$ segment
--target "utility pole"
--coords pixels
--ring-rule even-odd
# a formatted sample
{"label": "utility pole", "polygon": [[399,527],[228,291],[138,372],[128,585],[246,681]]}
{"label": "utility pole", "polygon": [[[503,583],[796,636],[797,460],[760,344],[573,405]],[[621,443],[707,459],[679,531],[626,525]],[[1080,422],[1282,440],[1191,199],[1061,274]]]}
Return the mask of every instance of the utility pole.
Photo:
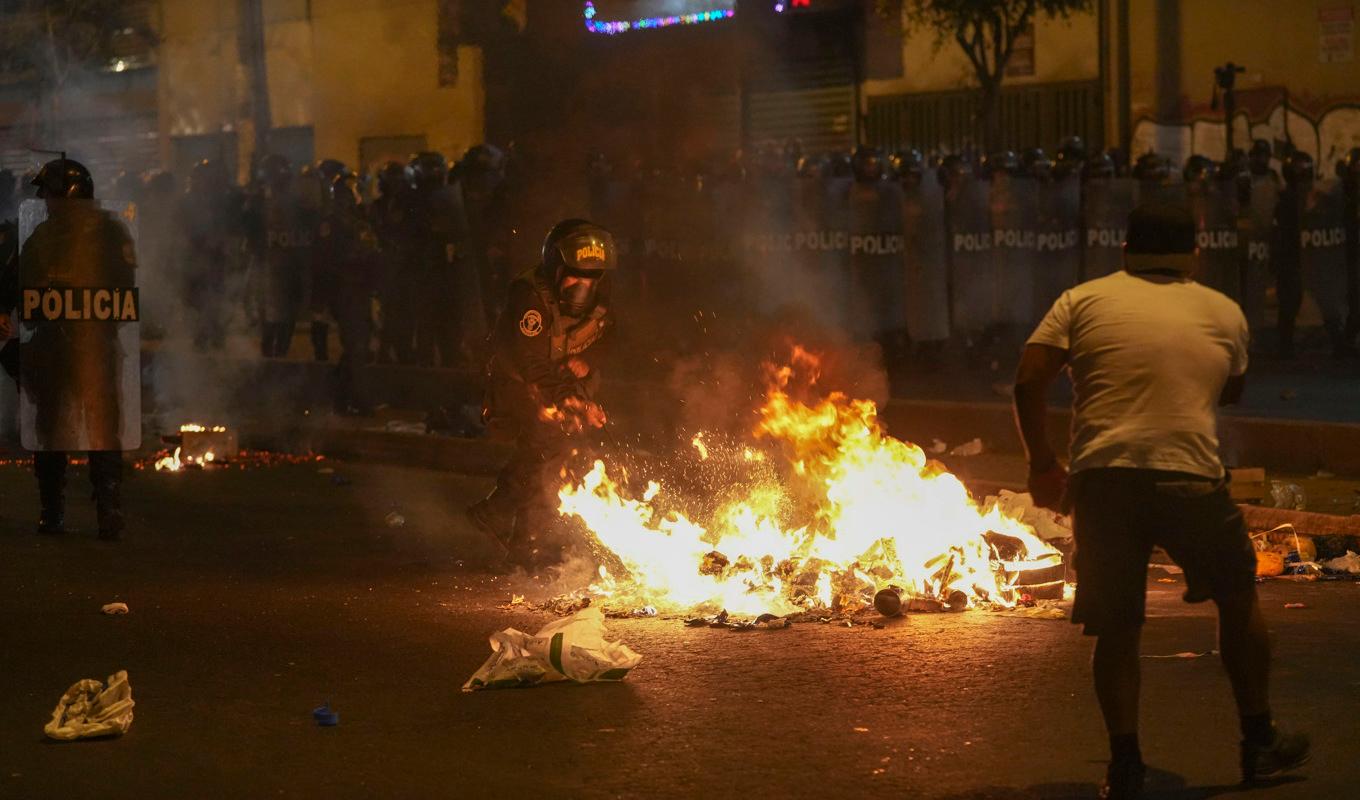
{"label": "utility pole", "polygon": [[268,152],[268,137],[272,124],[267,77],[264,31],[263,0],[238,0],[238,44],[241,62],[247,75],[249,116],[253,129],[253,161]]}

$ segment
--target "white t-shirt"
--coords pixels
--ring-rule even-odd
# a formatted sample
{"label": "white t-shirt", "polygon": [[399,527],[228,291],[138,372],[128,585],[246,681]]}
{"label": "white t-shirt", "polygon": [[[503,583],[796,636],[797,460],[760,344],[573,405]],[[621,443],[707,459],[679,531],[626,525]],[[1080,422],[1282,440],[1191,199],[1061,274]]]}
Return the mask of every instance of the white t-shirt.
{"label": "white t-shirt", "polygon": [[1127,467],[1178,471],[1219,479],[1223,474],[1216,431],[1216,408],[1227,377],[1245,374],[1248,360],[1249,327],[1238,305],[1224,295],[1200,284],[1159,277],[1140,278],[1123,271],[1073,287],[1060,296],[1028,341],[1067,350],[1074,394],[1070,469],[1074,472],[1099,467]]}

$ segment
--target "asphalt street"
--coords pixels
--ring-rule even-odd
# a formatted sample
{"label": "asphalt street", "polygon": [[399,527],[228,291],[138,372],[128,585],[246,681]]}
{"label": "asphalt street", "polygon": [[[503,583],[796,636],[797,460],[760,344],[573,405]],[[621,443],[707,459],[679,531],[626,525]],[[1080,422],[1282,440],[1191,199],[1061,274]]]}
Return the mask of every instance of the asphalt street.
{"label": "asphalt street", "polygon": [[[393,467],[327,463],[179,474],[136,473],[127,485],[128,539],[116,546],[95,541],[82,468],[68,490],[73,530],[62,539],[34,535],[37,487],[19,466],[0,466],[0,681],[0,794],[2,798],[727,797],[1094,798],[1106,743],[1089,685],[1088,644],[1066,621],[1025,619],[984,612],[909,616],[883,629],[802,623],[784,631],[737,633],[661,619],[610,620],[610,630],[645,658],[624,683],[465,693],[459,687],[489,654],[487,635],[504,626],[536,631],[551,615],[503,607],[514,592],[542,596],[550,589],[486,571],[490,550],[465,524],[459,510],[489,486],[488,479]],[[1262,597],[1277,648],[1276,715],[1315,736],[1316,757],[1300,777],[1241,794],[1251,798],[1345,798],[1360,795],[1360,661],[1360,584],[1263,584]],[[1236,721],[1222,669],[1214,656],[1145,659],[1144,752],[1153,768],[1152,798],[1236,796]],[[80,678],[101,678],[126,668],[137,704],[132,729],[119,739],[59,744],[44,739],[42,727],[63,690]],[[1212,608],[1179,603],[1179,584],[1158,582],[1154,573],[1144,654],[1160,656],[1214,649]],[[318,728],[310,711],[325,701],[341,714],[338,727]],[[129,604],[128,616],[104,616],[99,607],[116,599]],[[406,520],[399,528],[385,521],[394,510]]]}

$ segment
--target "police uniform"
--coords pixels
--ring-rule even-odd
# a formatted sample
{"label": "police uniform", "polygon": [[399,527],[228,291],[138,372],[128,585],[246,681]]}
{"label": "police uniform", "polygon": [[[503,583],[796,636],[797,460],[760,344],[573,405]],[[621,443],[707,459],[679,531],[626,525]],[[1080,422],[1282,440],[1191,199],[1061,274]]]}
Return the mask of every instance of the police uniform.
{"label": "police uniform", "polygon": [[359,372],[367,362],[371,332],[371,299],[378,286],[378,259],[377,240],[360,204],[352,175],[342,175],[333,180],[330,211],[319,226],[317,244],[317,274],[321,282],[330,287],[325,296],[326,309],[339,325],[341,352],[335,378],[335,405],[338,412],[365,411],[367,406],[359,397]]}
{"label": "police uniform", "polygon": [[[601,279],[616,263],[615,243],[607,231],[581,220],[570,220],[555,227],[545,243],[543,263],[513,280],[506,305],[492,333],[493,354],[488,366],[485,416],[493,432],[515,436],[516,452],[498,478],[496,490],[468,511],[475,523],[504,542],[515,559],[523,563],[551,562],[563,544],[552,535],[559,473],[579,435],[589,423],[577,414],[584,404],[592,403],[599,382],[598,371],[585,360],[612,324]],[[592,297],[568,296],[562,287],[564,276],[593,274]]]}
{"label": "police uniform", "polygon": [[[34,463],[43,508],[38,530],[55,534],[63,529],[65,476],[69,458],[67,442],[77,440],[88,443],[89,473],[96,503],[100,539],[119,539],[123,529],[120,494],[122,476],[120,384],[124,354],[113,327],[93,321],[64,318],[72,309],[55,312],[55,318],[35,307],[32,319],[24,323],[33,333],[22,346],[18,363],[19,384],[34,403]],[[19,254],[19,273],[43,281],[51,288],[134,287],[137,266],[133,241],[121,220],[94,205],[92,183],[83,167],[65,158],[48,163],[34,180],[42,196],[59,202],[50,206],[50,217],[36,227]]]}

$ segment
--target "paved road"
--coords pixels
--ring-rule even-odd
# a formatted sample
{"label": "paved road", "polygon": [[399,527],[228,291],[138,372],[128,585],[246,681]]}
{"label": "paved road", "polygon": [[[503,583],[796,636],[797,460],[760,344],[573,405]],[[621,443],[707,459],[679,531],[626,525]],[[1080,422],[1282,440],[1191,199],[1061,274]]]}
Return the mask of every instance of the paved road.
{"label": "paved road", "polygon": [[[912,617],[884,630],[808,625],[762,634],[686,628],[672,620],[629,620],[610,623],[645,660],[624,684],[461,694],[458,688],[487,655],[486,634],[505,625],[533,631],[547,616],[496,608],[523,585],[478,571],[484,553],[454,511],[487,486],[482,479],[396,468],[334,465],[353,484],[337,487],[312,464],[247,471],[138,476],[128,488],[131,540],[113,547],[93,542],[80,474],[71,483],[76,531],[63,540],[39,539],[28,530],[35,491],[26,471],[0,467],[0,643],[0,798],[243,797],[797,797],[1048,798],[1093,797],[1105,741],[1088,687],[1087,643],[1065,622],[1011,618],[982,612]],[[1360,778],[1355,742],[1360,739],[1359,586],[1270,584],[1262,590],[1279,651],[1276,709],[1317,737],[1317,758],[1302,780],[1250,793],[1253,799],[1355,797]],[[1145,752],[1156,768],[1157,797],[1210,797],[1235,791],[1235,720],[1220,666],[1209,658],[1146,660]],[[118,740],[61,745],[45,742],[40,730],[58,696],[75,679],[102,676],[127,668],[138,706],[132,732]],[[1155,583],[1147,654],[1208,650],[1214,646],[1212,617],[1176,601],[1177,586]],[[308,712],[324,700],[340,711],[340,727],[317,729]],[[116,598],[132,607],[127,617],[104,617],[97,609]],[[409,520],[401,529],[382,523],[393,508]]]}

